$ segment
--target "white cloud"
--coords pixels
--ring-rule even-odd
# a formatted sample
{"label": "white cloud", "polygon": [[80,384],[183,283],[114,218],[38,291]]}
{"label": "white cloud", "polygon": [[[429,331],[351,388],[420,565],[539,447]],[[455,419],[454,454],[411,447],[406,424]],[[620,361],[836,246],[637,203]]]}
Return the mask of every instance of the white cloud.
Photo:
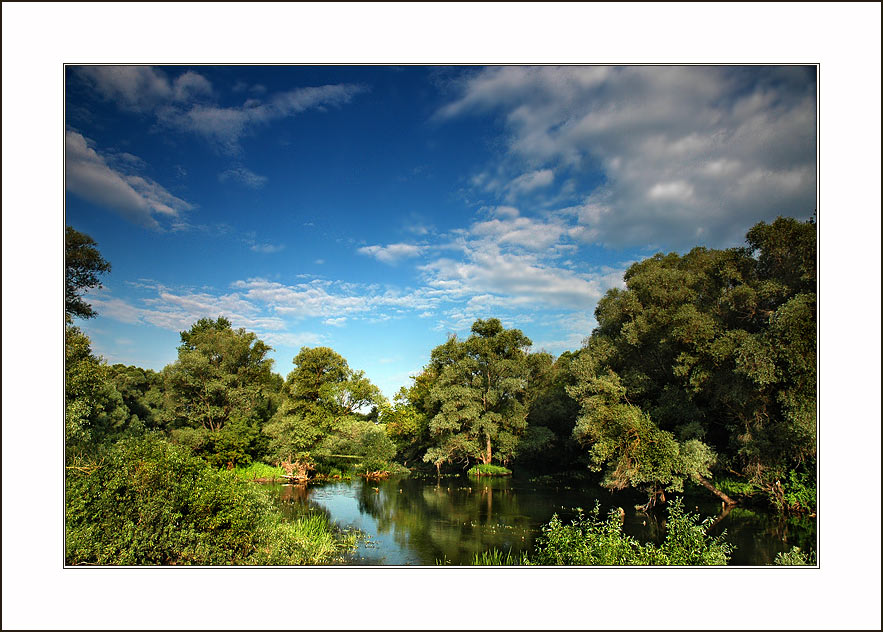
{"label": "white cloud", "polygon": [[219,174],[218,178],[220,182],[232,181],[237,182],[249,188],[256,189],[262,188],[268,181],[268,177],[259,175],[244,167],[241,166],[229,169]]}
{"label": "white cloud", "polygon": [[323,324],[331,326],[340,327],[344,325],[347,321],[347,317],[338,317],[336,318],[330,318],[323,320]]}
{"label": "white cloud", "polygon": [[91,147],[82,134],[69,130],[65,133],[65,186],[68,191],[90,202],[117,212],[131,222],[157,230],[161,227],[154,214],[176,219],[182,212],[193,208],[191,204],[173,195],[156,182],[142,176],[127,174],[110,167],[104,157]]}
{"label": "white cloud", "polygon": [[198,97],[212,95],[212,84],[204,77],[192,71],[188,71],[171,81],[161,69],[148,66],[84,66],[77,69],[80,75],[89,81],[98,94],[119,104],[122,108],[137,111],[149,111],[161,103],[189,101]]}
{"label": "white cloud", "polygon": [[160,122],[171,128],[199,135],[225,153],[235,154],[239,151],[241,137],[254,127],[299,114],[305,111],[346,104],[356,95],[366,90],[362,86],[347,84],[300,88],[270,96],[266,102],[250,99],[240,106],[230,107],[202,103],[182,107],[173,102],[157,109],[156,113]]}
{"label": "white cloud", "polygon": [[553,169],[541,169],[526,173],[521,175],[512,180],[506,187],[506,199],[511,201],[523,195],[531,192],[537,189],[547,187],[553,183],[555,175]]}
{"label": "white cloud", "polygon": [[[366,90],[364,86],[344,84],[304,87],[270,95],[263,101],[251,97],[238,106],[222,106],[217,103],[212,85],[204,76],[189,70],[171,80],[163,69],[149,66],[84,66],[77,68],[78,74],[89,82],[97,94],[116,103],[120,108],[143,113],[152,113],[163,126],[200,136],[225,153],[236,154],[239,150],[241,137],[256,126],[296,115],[308,110],[342,105],[349,102],[354,96]],[[241,92],[247,89],[253,94],[263,95],[267,89],[261,85],[248,86],[239,82],[232,87],[233,92]]]}
{"label": "white cloud", "polygon": [[493,219],[473,224],[468,231],[472,237],[488,239],[498,245],[511,245],[537,251],[547,250],[559,241],[566,231],[564,224],[557,220],[543,221],[518,216],[518,211],[509,207],[502,207],[507,211],[503,219]]}
{"label": "white cloud", "polygon": [[502,112],[506,124],[508,149],[501,163],[480,173],[472,184],[510,200],[523,192],[541,191],[553,198],[558,182],[563,193],[583,176],[600,167],[604,178],[600,185],[591,177],[583,189],[572,190],[570,204],[581,199],[580,228],[572,233],[577,238],[615,246],[653,242],[673,249],[695,245],[695,234],[701,233],[709,246],[726,246],[743,241],[745,230],[758,221],[781,215],[808,217],[815,207],[816,174],[816,107],[814,67],[537,67],[511,66],[482,69],[464,76],[458,98],[437,111],[438,119],[492,111]]}
{"label": "white cloud", "polygon": [[358,249],[358,253],[372,256],[384,263],[393,264],[402,259],[415,257],[420,255],[425,248],[416,245],[401,243],[397,243],[386,246],[375,245],[362,247]]}

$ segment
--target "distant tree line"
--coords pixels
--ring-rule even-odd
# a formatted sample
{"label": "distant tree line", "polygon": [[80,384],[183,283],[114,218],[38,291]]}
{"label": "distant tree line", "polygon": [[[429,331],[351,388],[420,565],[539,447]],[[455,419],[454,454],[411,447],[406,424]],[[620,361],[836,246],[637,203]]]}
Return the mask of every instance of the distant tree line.
{"label": "distant tree line", "polygon": [[533,342],[518,329],[506,329],[497,318],[477,319],[466,339],[452,336],[433,350],[426,366],[388,402],[366,376],[329,347],[301,348],[286,379],[273,372],[269,345],[222,317],[201,319],[181,335],[177,360],[159,372],[120,364],[109,366],[91,352],[89,340],[72,322],[95,314],[82,295],[110,268],[89,237],[67,228],[65,429],[68,464],[89,461],[121,439],[159,433],[220,469],[263,460],[302,474],[349,464],[366,469],[427,468],[434,472],[463,471],[476,464],[495,464],[537,472],[596,470],[602,484],[613,489],[636,488],[647,493],[647,509],[688,485],[703,486],[729,504],[742,497],[763,498],[784,512],[815,511],[816,429],[816,222],[781,218],[749,230],[744,247],[721,250],[695,248],[685,255],[659,254],[632,265],[625,274],[625,289],[610,289],[595,309],[597,325],[580,348],[557,356],[531,349]]}

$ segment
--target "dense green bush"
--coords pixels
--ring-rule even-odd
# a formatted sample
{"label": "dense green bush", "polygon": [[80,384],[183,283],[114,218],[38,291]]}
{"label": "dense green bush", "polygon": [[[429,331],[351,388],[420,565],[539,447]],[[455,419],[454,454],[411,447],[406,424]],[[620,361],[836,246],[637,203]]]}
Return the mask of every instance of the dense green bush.
{"label": "dense green bush", "polygon": [[707,533],[711,521],[700,521],[697,515],[684,512],[681,500],[676,499],[669,505],[665,540],[661,545],[641,544],[634,538],[622,532],[622,510],[613,510],[605,521],[599,518],[599,503],[588,515],[579,510],[575,519],[569,524],[564,524],[556,514],[542,530],[533,553],[520,558],[494,550],[473,559],[473,564],[480,565],[643,565],[726,565],[733,547],[722,540],[723,536],[710,537]]}
{"label": "dense green bush", "polygon": [[239,479],[231,472],[215,470],[188,450],[155,436],[147,436],[140,439],[124,439],[111,448],[102,461],[91,467],[68,470],[66,482],[66,560],[68,564],[136,565],[301,564],[332,563],[345,547],[353,544],[352,539],[335,537],[328,522],[316,516],[289,523],[283,519],[264,490]]}
{"label": "dense green bush", "polygon": [[816,565],[816,552],[804,553],[799,547],[794,547],[786,552],[779,552],[774,559],[774,565],[791,566],[812,566]]}

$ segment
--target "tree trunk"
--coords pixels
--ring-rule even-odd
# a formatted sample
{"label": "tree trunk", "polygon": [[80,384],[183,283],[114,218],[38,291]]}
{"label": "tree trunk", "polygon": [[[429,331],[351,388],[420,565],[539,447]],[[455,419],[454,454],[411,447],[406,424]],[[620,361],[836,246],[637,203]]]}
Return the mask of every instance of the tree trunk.
{"label": "tree trunk", "polygon": [[721,499],[727,507],[738,503],[730,498],[724,493],[711,484],[707,479],[696,473],[695,477],[697,481]]}
{"label": "tree trunk", "polygon": [[491,463],[492,454],[492,450],[491,441],[490,435],[486,435],[486,453],[482,455],[483,463],[487,465]]}

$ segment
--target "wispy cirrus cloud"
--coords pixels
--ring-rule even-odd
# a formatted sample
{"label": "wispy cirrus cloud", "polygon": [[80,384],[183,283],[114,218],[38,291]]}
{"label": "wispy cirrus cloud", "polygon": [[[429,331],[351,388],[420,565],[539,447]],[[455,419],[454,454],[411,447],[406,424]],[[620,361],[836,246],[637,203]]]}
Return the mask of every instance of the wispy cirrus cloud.
{"label": "wispy cirrus cloud", "polygon": [[156,110],[158,122],[170,128],[198,135],[224,153],[235,154],[239,152],[241,139],[253,129],[287,117],[291,117],[312,109],[319,110],[329,107],[337,107],[347,103],[356,95],[367,90],[364,86],[349,84],[339,84],[299,88],[286,92],[269,95],[265,101],[249,99],[239,106],[227,106],[199,103],[183,107],[172,102]]}
{"label": "wispy cirrus cloud", "polygon": [[[116,212],[135,224],[157,230],[162,228],[157,216],[173,221],[184,212],[192,209],[193,205],[173,195],[160,184],[145,176],[127,172],[119,166],[111,166],[107,158],[98,152],[83,135],[69,129],[65,135],[65,186],[68,191],[85,200]],[[140,159],[125,153],[122,161],[142,169],[145,165]]]}
{"label": "wispy cirrus cloud", "polygon": [[666,248],[684,248],[699,241],[712,246],[733,245],[758,219],[772,219],[781,214],[807,218],[815,207],[816,173],[816,85],[813,67],[541,67],[510,66],[484,69],[463,76],[457,97],[437,111],[437,120],[491,112],[503,114],[507,132],[506,149],[500,161],[476,176],[472,184],[509,202],[533,192],[553,196],[556,188],[571,200],[570,208],[580,227],[573,235],[588,242],[615,246],[654,243]]}
{"label": "wispy cirrus cloud", "polygon": [[238,166],[225,170],[218,175],[218,181],[223,182],[232,181],[252,189],[259,189],[265,186],[268,181],[266,176],[259,175],[247,168],[242,166]]}
{"label": "wispy cirrus cloud", "polygon": [[283,92],[267,94],[263,85],[250,86],[239,81],[230,88],[235,94],[248,90],[253,96],[235,105],[221,104],[219,92],[204,76],[194,71],[186,71],[172,79],[164,68],[145,66],[82,66],[75,71],[91,85],[97,94],[126,110],[153,115],[159,124],[169,129],[197,135],[223,153],[234,154],[240,152],[240,140],[257,127],[311,110],[321,110],[346,104],[359,94],[367,90],[366,86],[351,84],[335,84],[303,87]]}

